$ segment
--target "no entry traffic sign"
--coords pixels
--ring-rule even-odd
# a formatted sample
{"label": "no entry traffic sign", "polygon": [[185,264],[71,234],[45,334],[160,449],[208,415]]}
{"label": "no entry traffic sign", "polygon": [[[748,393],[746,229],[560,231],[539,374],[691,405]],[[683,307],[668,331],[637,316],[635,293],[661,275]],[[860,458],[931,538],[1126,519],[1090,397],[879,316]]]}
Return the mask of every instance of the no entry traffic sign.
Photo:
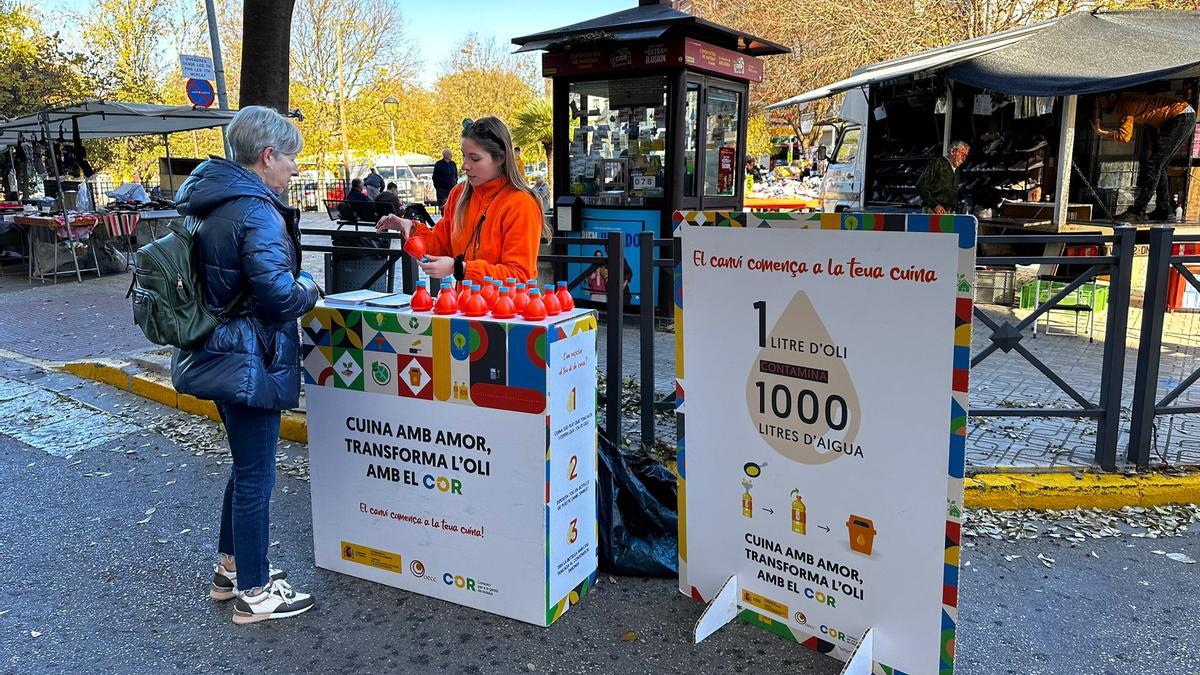
{"label": "no entry traffic sign", "polygon": [[215,97],[215,92],[211,83],[206,80],[196,79],[189,79],[186,84],[188,98],[194,105],[205,108],[209,107],[214,103]]}

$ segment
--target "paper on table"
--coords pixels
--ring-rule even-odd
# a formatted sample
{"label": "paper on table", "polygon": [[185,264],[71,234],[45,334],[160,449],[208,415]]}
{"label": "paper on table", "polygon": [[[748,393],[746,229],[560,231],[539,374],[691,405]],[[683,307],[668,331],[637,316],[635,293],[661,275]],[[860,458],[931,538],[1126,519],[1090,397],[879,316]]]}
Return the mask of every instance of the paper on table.
{"label": "paper on table", "polygon": [[367,300],[366,304],[370,306],[392,308],[401,308],[410,306],[412,296],[408,294],[398,293]]}
{"label": "paper on table", "polygon": [[345,306],[350,307],[362,305],[368,301],[391,295],[387,293],[366,289],[358,290],[326,295],[324,301],[327,306]]}

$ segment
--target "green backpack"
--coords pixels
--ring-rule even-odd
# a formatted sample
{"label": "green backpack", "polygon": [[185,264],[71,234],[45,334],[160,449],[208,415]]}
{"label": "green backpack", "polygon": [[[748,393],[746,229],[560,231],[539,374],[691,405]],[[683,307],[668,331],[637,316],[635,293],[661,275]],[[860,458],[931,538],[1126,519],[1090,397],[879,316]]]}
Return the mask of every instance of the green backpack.
{"label": "green backpack", "polygon": [[202,284],[196,261],[194,234],[187,225],[174,222],[169,226],[170,233],[139,248],[136,253],[134,274],[127,297],[132,297],[133,321],[152,343],[190,349],[201,346],[212,331],[232,314],[245,298],[245,290],[222,312],[215,314],[204,303]]}

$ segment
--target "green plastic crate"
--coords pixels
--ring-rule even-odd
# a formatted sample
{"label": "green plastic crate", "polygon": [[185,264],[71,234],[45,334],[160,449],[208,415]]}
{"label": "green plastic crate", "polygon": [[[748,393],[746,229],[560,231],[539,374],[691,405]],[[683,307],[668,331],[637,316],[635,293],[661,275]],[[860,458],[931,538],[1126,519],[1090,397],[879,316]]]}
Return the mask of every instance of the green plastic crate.
{"label": "green plastic crate", "polygon": [[[1079,304],[1084,305],[1092,305],[1095,311],[1099,312],[1106,309],[1108,297],[1108,285],[1091,282],[1082,285],[1063,299],[1060,304],[1067,305]],[[1020,297],[1020,309],[1032,309],[1050,300],[1050,298],[1067,286],[1069,282],[1054,282],[1042,281],[1039,294],[1037,281],[1022,285]],[[1095,298],[1094,304],[1092,300],[1093,294]]]}

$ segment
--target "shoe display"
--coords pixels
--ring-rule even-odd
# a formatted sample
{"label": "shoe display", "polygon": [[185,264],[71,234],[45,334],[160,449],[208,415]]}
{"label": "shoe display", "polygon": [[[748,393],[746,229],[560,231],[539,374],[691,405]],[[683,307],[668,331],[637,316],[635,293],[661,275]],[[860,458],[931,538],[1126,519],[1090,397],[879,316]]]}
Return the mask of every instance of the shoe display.
{"label": "shoe display", "polygon": [[1044,167],[1044,162],[1040,160],[1035,161],[1027,160],[1019,160],[1008,167],[1008,170],[1013,171],[1031,171]]}
{"label": "shoe display", "polygon": [[314,607],[315,601],[311,595],[294,591],[286,580],[276,580],[269,583],[265,588],[259,589],[257,593],[240,593],[234,607],[233,622],[240,625],[273,619],[294,617],[305,612]]}
{"label": "shoe display", "polygon": [[1014,152],[1031,153],[1047,147],[1047,141],[1043,139],[1040,140],[1034,139],[1025,144],[1025,147],[1015,147]]}
{"label": "shoe display", "polygon": [[[210,593],[211,598],[218,601],[226,601],[232,599],[236,596],[236,571],[227,570],[223,565],[219,564],[215,568],[211,584]],[[269,580],[273,581],[286,579],[287,575],[285,571],[269,566]]]}

